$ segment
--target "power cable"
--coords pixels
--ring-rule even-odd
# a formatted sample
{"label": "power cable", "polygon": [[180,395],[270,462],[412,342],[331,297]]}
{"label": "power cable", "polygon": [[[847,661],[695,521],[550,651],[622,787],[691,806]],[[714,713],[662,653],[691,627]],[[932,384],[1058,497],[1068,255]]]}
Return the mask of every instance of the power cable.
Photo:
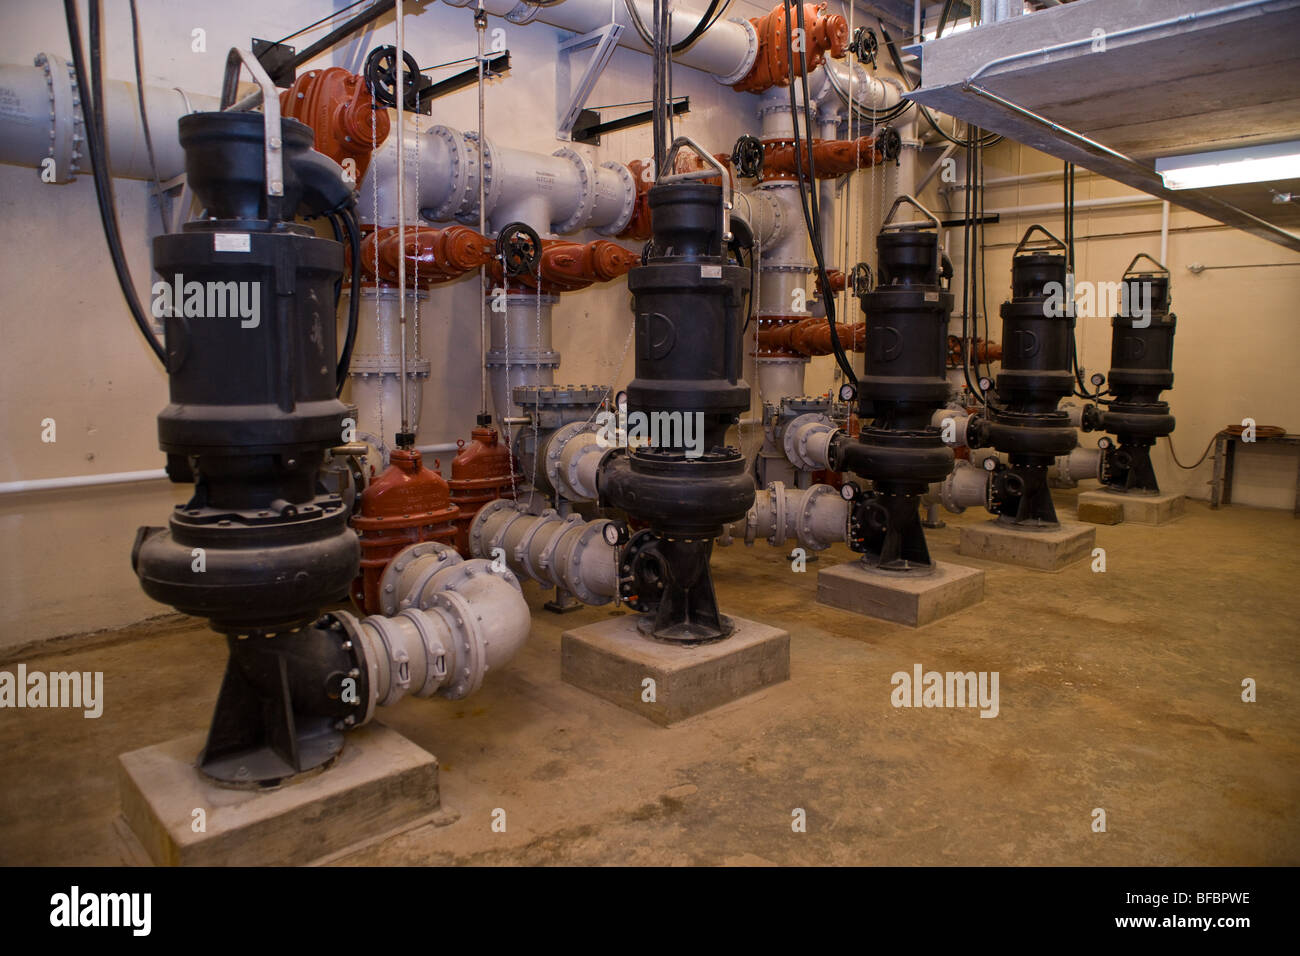
{"label": "power cable", "polygon": [[[119,285],[133,320],[156,357],[166,367],[166,351],[155,335],[142,307],[132,279],[121,242],[121,232],[117,221],[112,180],[109,174],[101,120],[102,102],[97,99],[92,100],[90,88],[86,80],[88,73],[82,46],[76,0],[63,0],[69,41],[86,130],[86,145],[91,163],[98,207],[105,237]],[[96,32],[91,38],[93,47],[98,45],[98,0],[90,0]]]}

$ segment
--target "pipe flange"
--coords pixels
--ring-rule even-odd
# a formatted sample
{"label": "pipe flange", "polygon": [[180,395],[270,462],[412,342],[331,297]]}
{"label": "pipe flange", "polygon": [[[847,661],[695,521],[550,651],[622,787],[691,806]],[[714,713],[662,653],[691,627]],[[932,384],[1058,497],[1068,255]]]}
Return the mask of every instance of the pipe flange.
{"label": "pipe flange", "polygon": [[455,661],[455,673],[449,672],[446,678],[447,682],[436,692],[441,696],[454,700],[459,700],[473,693],[481,687],[486,670],[486,664],[483,645],[476,625],[477,617],[468,601],[459,594],[443,591],[432,596],[427,609],[442,615],[455,647],[448,649]]}
{"label": "pipe flange", "polygon": [[757,58],[759,42],[757,31],[753,25],[748,19],[741,17],[729,18],[729,22],[738,24],[745,30],[747,45],[746,52],[741,63],[734,72],[722,77],[715,77],[716,82],[722,85],[732,85],[741,81],[752,69]]}
{"label": "pipe flange", "polygon": [[[556,551],[563,536],[574,526],[585,522],[580,514],[573,512],[563,519],[563,524],[567,526],[553,534],[543,548],[538,558],[539,566],[544,570],[555,568],[554,558]],[[559,585],[558,577],[550,575],[549,580]]]}
{"label": "pipe flange", "polygon": [[[612,522],[605,520],[596,520],[585,524],[585,528],[569,551],[569,568],[576,568],[582,565],[582,554],[594,546],[608,549],[612,552],[608,557],[611,562],[617,563],[617,552],[603,538],[604,527]],[[585,604],[596,606],[605,604],[613,599],[613,595],[602,595],[595,592],[588,586],[584,576],[570,573],[565,585],[572,594]]]}
{"label": "pipe flange", "polygon": [[[445,592],[458,592],[464,589],[466,583],[483,574],[500,577],[517,590],[522,591],[518,578],[509,568],[499,567],[492,560],[481,558],[474,558],[444,568],[445,574],[441,574],[434,595]],[[429,595],[422,601],[421,609],[425,609],[428,601],[432,600],[433,595]]]}
{"label": "pipe flange", "polygon": [[461,564],[464,560],[454,548],[447,547],[447,550],[438,552],[427,561],[419,562],[418,571],[405,585],[398,579],[402,595],[397,607],[402,610],[412,607],[418,607],[431,581],[447,568]]}
{"label": "pipe flange", "polygon": [[84,123],[79,94],[76,88],[76,75],[73,65],[58,55],[42,52],[35,57],[34,65],[43,69],[50,102],[49,152],[47,157],[54,160],[55,182],[65,183],[73,181],[80,171],[78,161],[82,156],[81,147],[85,140]]}
{"label": "pipe flange", "polygon": [[428,135],[437,137],[447,144],[450,156],[450,187],[445,201],[439,205],[421,210],[421,216],[432,221],[446,221],[458,216],[472,199],[477,184],[470,182],[474,164],[470,160],[465,134],[444,125],[437,125],[430,129]]}
{"label": "pipe flange", "polygon": [[[349,376],[363,377],[373,374],[400,376],[401,370],[401,356],[387,356],[375,353],[361,353],[354,356],[349,367]],[[407,364],[407,378],[428,378],[431,371],[431,363],[427,360],[413,361],[408,357]]]}
{"label": "pipe flange", "polygon": [[366,669],[367,679],[367,696],[362,717],[356,723],[356,727],[368,723],[374,716],[378,703],[378,687],[381,678],[386,684],[389,679],[388,670],[388,659],[386,653],[380,654],[368,632],[354,615],[346,611],[333,611],[328,615],[341,624],[353,646],[354,657],[360,649],[359,656]]}
{"label": "pipe flange", "polygon": [[553,509],[548,508],[534,517],[535,519],[514,548],[515,563],[528,578],[542,583],[548,580],[545,574],[546,567],[539,554],[539,567],[534,567],[531,556],[531,545],[533,540],[542,529],[556,523],[562,523],[564,519]]}
{"label": "pipe flange", "polygon": [[[488,209],[493,209],[498,204],[502,187],[500,179],[493,175],[495,152],[491,139],[484,139],[481,144],[477,132],[465,130],[462,135],[467,143],[472,143],[481,156],[484,203]],[[473,176],[473,184],[475,191],[468,197],[468,205],[463,205],[460,211],[455,217],[461,224],[476,226],[480,218],[477,190],[478,185],[477,176]],[[482,218],[487,218],[485,209]]]}
{"label": "pipe flange", "polygon": [[803,496],[803,502],[796,519],[796,536],[800,545],[815,551],[820,551],[830,547],[837,540],[844,540],[847,536],[847,519],[845,523],[844,534],[838,539],[823,540],[815,535],[812,517],[819,499],[829,496],[837,503],[844,502],[839,491],[831,486],[819,483],[809,488]]}
{"label": "pipe flange", "polygon": [[773,481],[767,487],[772,517],[772,532],[768,539],[768,543],[773,546],[780,546],[786,538],[786,493],[784,483],[779,481]]}
{"label": "pipe flange", "polygon": [[[498,536],[494,534],[492,540],[484,541],[486,530],[492,516],[501,511],[509,509],[519,514],[516,502],[512,499],[498,498],[481,507],[470,525],[469,534],[470,553],[478,557],[490,556],[492,547]],[[506,518],[501,530],[509,526],[513,519]]]}
{"label": "pipe flange", "polygon": [[[399,605],[400,595],[398,590],[401,574],[415,559],[427,555],[449,554],[456,559],[451,563],[457,563],[461,560],[455,549],[448,545],[435,541],[425,541],[413,544],[405,548],[390,560],[381,576],[379,584],[380,608],[383,615],[391,616],[397,612],[400,606],[409,606],[409,601],[404,605]],[[449,561],[451,557],[443,557],[441,562]]]}
{"label": "pipe flange", "polygon": [[583,497],[577,487],[577,461],[580,456],[572,456],[565,467],[565,445],[585,432],[599,433],[599,426],[585,421],[575,421],[564,425],[549,436],[544,464],[545,474],[552,487],[561,493],[563,497],[576,501],[589,500]]}
{"label": "pipe flange", "polygon": [[623,202],[621,210],[616,220],[607,225],[596,227],[594,231],[599,235],[608,236],[616,236],[624,230],[631,219],[635,209],[636,195],[636,182],[630,170],[622,163],[614,161],[609,161],[601,164],[601,168],[609,170],[615,173],[619,179],[623,194]]}
{"label": "pipe flange", "polygon": [[557,235],[572,232],[582,227],[590,218],[595,206],[596,198],[595,182],[596,174],[594,165],[585,157],[568,147],[562,147],[554,152],[552,156],[569,160],[574,166],[577,172],[579,191],[578,202],[572,214],[560,223],[550,226]]}
{"label": "pipe flange", "polygon": [[834,431],[836,427],[833,421],[827,416],[820,413],[813,412],[797,416],[784,427],[782,439],[785,453],[788,460],[799,470],[812,471],[820,470],[824,465],[810,458],[808,446],[810,436],[827,431]]}

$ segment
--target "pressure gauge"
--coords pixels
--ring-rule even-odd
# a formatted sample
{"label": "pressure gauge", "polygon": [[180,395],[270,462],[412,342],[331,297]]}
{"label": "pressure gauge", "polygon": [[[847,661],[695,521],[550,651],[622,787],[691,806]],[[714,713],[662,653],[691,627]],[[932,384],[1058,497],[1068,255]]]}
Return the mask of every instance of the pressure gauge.
{"label": "pressure gauge", "polygon": [[993,456],[990,456],[983,459],[982,466],[986,471],[992,472],[996,470],[998,466],[998,462],[997,458]]}
{"label": "pressure gauge", "polygon": [[978,384],[981,391],[986,393],[991,390],[993,383],[988,377],[982,377],[978,380]]}
{"label": "pressure gauge", "polygon": [[602,533],[605,541],[612,547],[616,547],[624,543],[625,539],[625,531],[623,527],[616,522],[611,521],[604,526]]}
{"label": "pressure gauge", "polygon": [[856,484],[852,482],[848,482],[841,486],[840,491],[842,498],[847,501],[853,501],[858,495],[860,490]]}
{"label": "pressure gauge", "polygon": [[857,391],[854,385],[850,383],[845,383],[840,386],[839,393],[839,397],[842,402],[848,403],[853,401],[856,397]]}
{"label": "pressure gauge", "polygon": [[1103,385],[1105,381],[1105,376],[1101,373],[1094,373],[1090,378],[1091,384],[1095,387],[1099,387]]}

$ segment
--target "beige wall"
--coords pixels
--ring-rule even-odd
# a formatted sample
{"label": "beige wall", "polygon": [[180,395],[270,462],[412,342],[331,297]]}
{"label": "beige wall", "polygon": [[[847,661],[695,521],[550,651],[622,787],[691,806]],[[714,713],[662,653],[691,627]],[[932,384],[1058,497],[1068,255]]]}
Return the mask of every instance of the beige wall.
{"label": "beige wall", "polygon": [[[1300,255],[1261,239],[1219,225],[1202,216],[1172,206],[1166,264],[1172,272],[1172,308],[1178,319],[1174,350],[1175,386],[1165,396],[1177,421],[1173,440],[1181,462],[1192,465],[1216,431],[1247,417],[1300,432],[1300,403],[1290,370],[1293,357],[1300,353],[1300,329],[1294,306],[1300,294]],[[1141,252],[1160,257],[1161,204],[1156,201],[1143,205],[1075,211],[1077,279],[1094,282],[1117,281],[1132,258]],[[1239,450],[1233,492],[1235,503],[1289,509],[1294,506],[1297,472],[1294,452],[1262,445]],[[1059,212],[1009,216],[987,227],[985,260],[992,339],[1001,341],[998,307],[1009,295],[1011,254],[1026,229],[1035,222],[1062,236],[1064,223]],[[985,179],[1062,169],[1059,160],[1005,140],[986,154]],[[1189,472],[1175,466],[1165,440],[1152,453],[1161,488],[1208,499],[1213,458]],[[986,210],[1061,202],[1062,186],[1059,180],[989,187],[985,201]],[[1078,330],[1080,362],[1090,372],[1108,372],[1110,354],[1110,316],[1080,318]],[[1075,200],[1129,195],[1150,199],[1105,178],[1079,175]],[[1287,267],[1240,268],[1192,273],[1188,265],[1256,265],[1264,263],[1290,263]],[[955,217],[962,215],[962,193],[956,191],[945,194]],[[960,230],[953,229],[949,241],[955,260],[960,260]],[[927,189],[926,200],[943,206],[936,184]],[[1095,443],[1096,435],[1082,437],[1084,443]]]}
{"label": "beige wall", "polygon": [[[34,170],[0,166],[0,216],[7,240],[0,262],[0,302],[6,347],[0,354],[0,481],[161,468],[154,419],[166,400],[166,379],[130,322],[109,262],[87,176],[70,185],[41,185]],[[1194,459],[1214,429],[1245,415],[1299,429],[1287,368],[1299,347],[1292,303],[1300,287],[1300,270],[1280,269],[1186,274],[1185,264],[1292,260],[1283,249],[1225,230],[1172,234],[1170,254],[1179,327],[1174,402],[1181,456]],[[151,484],[0,497],[0,526],[6,534],[0,565],[0,645],[116,625],[167,610],[144,597],[129,567],[129,549],[139,524],[161,524],[185,488]],[[335,9],[321,0],[230,0],[219,5],[141,0],[147,81],[216,94],[227,48],[281,35]],[[425,393],[420,444],[466,438],[479,400],[477,283],[467,280],[436,291],[421,309],[432,380]],[[555,150],[553,50],[559,31],[537,24],[507,28],[514,69],[489,87],[487,132],[523,149]],[[564,355],[557,381],[623,384],[631,374],[626,287],[619,283],[566,296],[555,312],[555,346]],[[720,86],[709,76],[679,69],[674,92],[691,96],[692,111],[676,128],[720,152],[753,127],[754,98]],[[0,11],[0,62],[27,63],[42,50],[68,55],[60,5],[36,0],[8,0]],[[408,20],[407,42],[422,65],[456,59],[474,51],[471,13],[434,4]],[[118,180],[119,215],[137,287],[146,302],[150,277],[147,239],[155,225],[145,184]],[[892,173],[878,170],[859,173],[841,202],[840,217],[869,260],[875,213]],[[1237,500],[1279,506],[1289,504],[1295,474],[1288,463],[1270,466],[1260,449],[1242,457]],[[648,97],[650,60],[619,49],[592,97],[594,105]],[[1079,266],[1082,278],[1113,279],[1138,249],[1154,250],[1155,236],[1084,242]],[[1158,206],[1136,211],[1079,216],[1079,234],[1159,227]],[[131,78],[128,20],[111,4],[106,75]],[[596,162],[631,159],[647,153],[645,129],[608,135],[600,148],[583,148]],[[471,129],[476,123],[475,94],[470,90],[437,101],[434,121]],[[390,17],[375,32],[320,62],[358,68],[367,50],[394,37]],[[989,155],[989,176],[1039,168],[1047,159],[1006,146]],[[1104,368],[1108,349],[1106,322],[1085,323],[1081,347],[1088,366]],[[1001,301],[1010,247],[989,249],[990,307]],[[1054,200],[1059,187],[990,193],[989,205]],[[1160,450],[1161,481],[1200,495],[1209,465],[1188,477],[1174,475]],[[823,357],[809,366],[808,391],[831,386],[833,362]],[[990,228],[989,242],[1006,243],[1028,223]],[[59,423],[55,444],[40,441],[40,421],[49,416]],[[207,54],[190,52],[190,30],[207,29]],[[732,15],[759,13],[765,5],[737,0]],[[1105,194],[1102,184],[1084,179],[1078,197]],[[1175,227],[1205,221],[1175,211]]]}

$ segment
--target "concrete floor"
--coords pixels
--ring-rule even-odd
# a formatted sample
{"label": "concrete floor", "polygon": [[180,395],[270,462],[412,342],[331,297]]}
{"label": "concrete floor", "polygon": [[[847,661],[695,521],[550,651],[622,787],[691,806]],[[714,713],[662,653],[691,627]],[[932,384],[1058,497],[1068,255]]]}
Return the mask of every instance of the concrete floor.
{"label": "concrete floor", "polygon": [[[405,832],[342,858],[354,864],[1300,864],[1300,650],[1300,524],[1285,513],[1188,503],[1188,515],[1171,525],[1098,527],[1098,545],[1106,549],[1106,574],[1081,563],[1055,575],[992,565],[956,555],[957,527],[987,517],[970,511],[929,536],[936,557],[988,568],[984,604],[916,631],[816,605],[816,569],[851,557],[839,546],[796,576],[777,549],[738,545],[715,552],[716,584],[724,609],[791,630],[791,681],[666,730],[559,681],[560,631],[616,613],[607,606],[560,617],[539,610],[544,596],[527,586],[536,614],[532,639],[514,662],[465,702],[406,699],[380,718],[440,758],[443,804],[460,814],[455,823]],[[27,662],[31,669],[104,670],[107,704],[101,720],[50,710],[0,711],[0,864],[111,864],[126,861],[116,833],[115,754],[205,728],[224,666],[224,642],[189,619],[170,617]],[[1001,714],[981,720],[975,710],[893,709],[889,675],[919,663],[927,670],[999,671]],[[1240,701],[1245,676],[1258,682],[1258,703]],[[1096,806],[1107,811],[1108,833],[1090,830]],[[807,811],[807,833],[791,831],[793,809]],[[490,829],[495,808],[506,810],[506,833]],[[1061,496],[1062,514],[1073,514],[1069,495]]]}

